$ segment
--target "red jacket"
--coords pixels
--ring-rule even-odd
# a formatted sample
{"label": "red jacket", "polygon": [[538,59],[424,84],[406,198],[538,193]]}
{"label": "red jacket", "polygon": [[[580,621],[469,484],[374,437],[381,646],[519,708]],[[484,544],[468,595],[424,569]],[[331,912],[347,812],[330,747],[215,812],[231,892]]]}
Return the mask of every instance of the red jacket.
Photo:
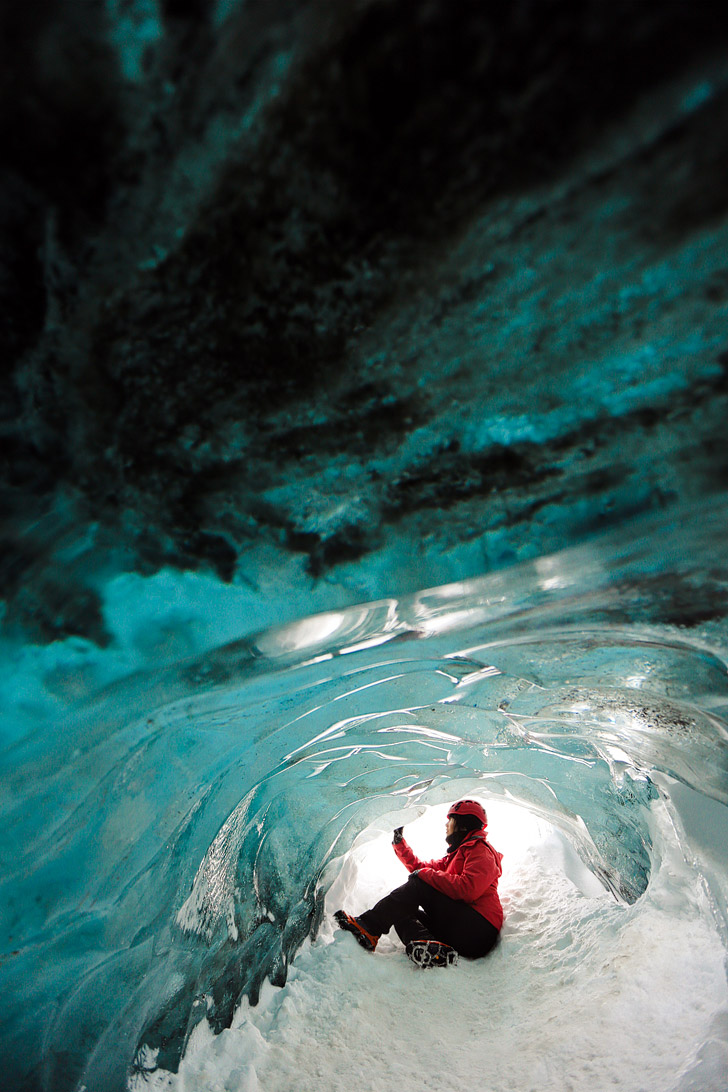
{"label": "red jacket", "polygon": [[404,840],[394,844],[394,851],[410,873],[417,870],[420,878],[438,890],[456,900],[462,900],[469,904],[500,931],[503,921],[503,912],[497,889],[498,880],[502,872],[501,862],[503,855],[497,851],[486,841],[485,830],[471,832],[456,849],[450,851],[441,859],[426,862],[420,861]]}

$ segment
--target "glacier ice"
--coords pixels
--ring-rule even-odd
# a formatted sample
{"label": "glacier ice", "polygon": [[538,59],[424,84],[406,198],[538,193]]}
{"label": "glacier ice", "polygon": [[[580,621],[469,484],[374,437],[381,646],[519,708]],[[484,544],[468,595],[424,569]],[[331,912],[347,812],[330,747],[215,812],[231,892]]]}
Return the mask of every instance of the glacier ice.
{"label": "glacier ice", "polygon": [[[549,1005],[591,1014],[589,1069],[574,1084],[595,1089],[601,1053],[593,1014],[615,1003],[626,1049],[613,1083],[655,1050],[664,994],[697,957],[686,1037],[673,1036],[649,1092],[723,1092],[727,1037],[723,959],[726,940],[726,417],[728,411],[728,9],[689,3],[518,0],[105,0],[98,4],[9,5],[1,37],[5,78],[15,92],[0,110],[6,168],[1,172],[0,497],[3,503],[0,674],[2,1075],[11,1089],[118,1090],[127,1081],[252,1088],[278,1048],[268,1019],[289,1003],[309,1011],[349,965],[329,933],[329,900],[377,832],[424,812],[423,821],[457,790],[510,805],[552,831],[510,877],[544,896],[519,902],[490,969],[505,1000],[509,983],[544,996],[533,1039],[567,1049],[573,1023],[553,1019]],[[539,869],[557,876],[571,919],[541,929],[545,891]],[[502,1039],[520,1044],[527,1015],[505,1004],[500,1012]],[[501,1087],[524,1087],[496,1042]],[[531,977],[552,964],[572,993]],[[569,977],[587,932],[593,941],[583,974]],[[602,982],[612,941],[629,954]],[[535,1058],[534,1080],[549,1089],[548,1063]],[[636,997],[650,998],[650,1019],[640,1017]],[[650,978],[651,954],[666,973]],[[225,1054],[229,1073],[208,1068]]]}
{"label": "glacier ice", "polygon": [[665,805],[692,873],[704,886],[721,936],[728,939],[728,889],[723,848],[728,834],[728,634],[721,616],[689,631],[658,621],[655,604],[668,589],[716,582],[724,564],[725,521],[717,504],[691,511],[684,520],[656,519],[640,529],[475,580],[308,618],[118,678],[88,697],[66,692],[64,712],[41,710],[29,731],[3,751],[2,919],[6,948],[0,976],[6,1006],[2,1050],[12,1087],[119,1089],[135,1067],[175,1071],[193,1032],[206,1022],[216,1033],[229,1026],[240,1003],[255,1004],[266,981],[282,987],[302,943],[326,928],[325,897],[332,871],[364,829],[387,829],[467,791],[517,804],[552,827],[618,906],[636,905],[649,896],[651,877],[666,850],[651,819],[656,804]]}

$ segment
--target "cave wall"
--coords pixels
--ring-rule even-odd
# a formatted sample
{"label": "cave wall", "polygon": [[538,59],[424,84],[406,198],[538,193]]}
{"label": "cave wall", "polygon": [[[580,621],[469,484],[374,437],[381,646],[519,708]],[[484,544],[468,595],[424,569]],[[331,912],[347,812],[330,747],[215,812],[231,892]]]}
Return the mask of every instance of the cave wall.
{"label": "cave wall", "polygon": [[6,157],[2,172],[4,377],[0,382],[5,521],[2,549],[7,622],[42,641],[70,633],[106,640],[98,587],[109,571],[201,568],[255,585],[262,567],[295,558],[294,577],[351,600],[469,575],[578,541],[642,511],[718,490],[725,482],[726,339],[727,18],[718,5],[613,3],[374,0],[202,4],[175,0],[63,5],[48,0],[2,15],[4,94],[0,125]]}

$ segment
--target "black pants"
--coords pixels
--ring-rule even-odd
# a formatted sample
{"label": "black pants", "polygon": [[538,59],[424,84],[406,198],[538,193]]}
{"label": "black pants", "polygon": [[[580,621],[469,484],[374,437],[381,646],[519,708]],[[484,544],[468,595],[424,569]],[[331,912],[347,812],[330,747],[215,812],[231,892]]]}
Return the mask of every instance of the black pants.
{"label": "black pants", "polygon": [[470,905],[441,893],[416,876],[410,876],[406,883],[383,898],[371,909],[356,918],[371,935],[385,935],[393,926],[404,945],[413,940],[434,939],[448,944],[464,957],[477,958],[485,955],[494,947],[500,932]]}

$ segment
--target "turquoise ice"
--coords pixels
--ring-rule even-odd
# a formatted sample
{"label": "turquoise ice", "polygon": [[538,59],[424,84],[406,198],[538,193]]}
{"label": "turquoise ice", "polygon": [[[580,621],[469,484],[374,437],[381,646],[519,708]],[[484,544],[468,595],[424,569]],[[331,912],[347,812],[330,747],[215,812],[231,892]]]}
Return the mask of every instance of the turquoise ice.
{"label": "turquoise ice", "polygon": [[[119,1088],[134,1071],[176,1072],[191,1034],[204,1021],[216,1033],[230,1026],[241,1003],[256,1005],[265,981],[282,988],[302,944],[328,926],[323,901],[340,861],[365,829],[389,829],[465,792],[516,805],[551,825],[616,908],[646,900],[669,846],[652,813],[662,807],[677,832],[678,858],[690,865],[674,883],[677,916],[687,875],[707,893],[701,916],[725,939],[728,885],[725,866],[728,741],[727,633],[722,618],[685,630],[666,621],[677,598],[692,593],[700,603],[725,580],[725,521],[719,504],[476,580],[302,619],[158,667],[137,670],[78,700],[70,684],[63,703],[3,755],[3,934],[7,939],[0,980],[6,1003],[2,1050],[19,1088],[23,1078],[52,1089]],[[683,1088],[715,1088],[719,1044],[702,1058],[685,1058]]]}

